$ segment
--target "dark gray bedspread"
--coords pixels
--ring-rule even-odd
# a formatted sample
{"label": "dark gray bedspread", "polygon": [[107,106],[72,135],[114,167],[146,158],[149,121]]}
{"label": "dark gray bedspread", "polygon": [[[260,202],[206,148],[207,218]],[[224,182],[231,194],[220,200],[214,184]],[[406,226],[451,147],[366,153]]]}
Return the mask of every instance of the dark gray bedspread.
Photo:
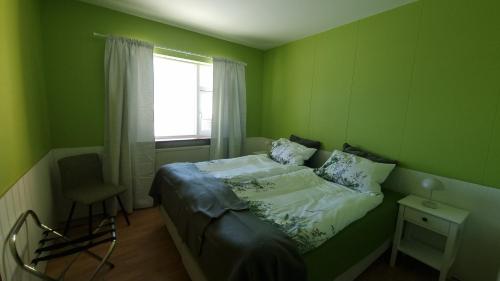
{"label": "dark gray bedspread", "polygon": [[306,267],[292,240],[274,226],[262,221],[248,211],[246,203],[240,200],[230,189],[217,179],[198,170],[194,164],[186,163],[176,163],[163,166],[156,174],[150,193],[157,204],[161,203],[177,228],[180,236],[184,241],[210,281],[302,281],[307,279]]}

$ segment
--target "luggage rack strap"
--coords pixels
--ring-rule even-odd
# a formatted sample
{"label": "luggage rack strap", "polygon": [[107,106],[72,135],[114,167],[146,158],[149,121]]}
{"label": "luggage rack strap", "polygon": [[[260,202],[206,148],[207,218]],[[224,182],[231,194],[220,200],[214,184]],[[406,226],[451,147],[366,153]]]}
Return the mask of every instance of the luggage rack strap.
{"label": "luggage rack strap", "polygon": [[112,238],[107,238],[97,242],[89,242],[87,245],[69,249],[58,253],[40,257],[33,259],[32,264],[36,264],[41,261],[46,261],[57,258],[74,254],[80,252],[84,250],[89,249],[101,244],[115,240],[115,238],[111,237]]}
{"label": "luggage rack strap", "polygon": [[[48,237],[48,235],[52,232],[48,231],[44,231],[43,233],[44,238],[39,241],[39,244],[42,245],[47,242],[60,239],[62,238],[57,236],[55,237]],[[113,228],[114,230],[114,223],[108,223],[104,224],[100,227],[103,228],[109,226],[113,226],[112,230]]]}
{"label": "luggage rack strap", "polygon": [[[110,229],[112,230],[103,231],[88,235],[75,239],[72,240],[59,243],[55,243],[55,244],[39,248],[34,252],[39,253],[46,251],[50,251],[59,249],[89,241],[91,241],[95,239],[114,232],[114,229]],[[116,237],[110,237],[114,239]]]}
{"label": "luggage rack strap", "polygon": [[[111,268],[115,267],[112,263],[108,261],[116,245],[116,236],[115,221],[114,217],[110,217],[104,218],[96,229],[92,234],[74,239],[65,236],[53,229],[41,223],[38,217],[34,211],[29,210],[21,214],[7,236],[10,251],[17,265],[25,271],[46,281],[58,281],[63,280],[65,274],[74,262],[80,253],[84,253],[100,262],[88,280],[93,281],[105,263]],[[34,222],[36,227],[41,228],[43,237],[39,242],[42,247],[45,242],[60,239],[65,240],[63,242],[40,248],[35,251],[36,258],[33,259],[32,264],[26,264],[21,257],[17,249],[16,244],[19,231],[25,224],[29,216]],[[60,257],[66,256],[76,254],[62,271],[59,277],[52,277],[36,269],[36,264],[41,261],[51,260]],[[89,250],[95,246],[110,242],[108,249],[105,255],[102,257]],[[72,247],[68,249],[44,256],[40,256],[40,252],[62,249],[66,247]],[[96,241],[92,240],[100,238],[110,233],[110,237]],[[109,226],[111,229],[102,230],[102,228]],[[49,237],[50,233],[54,235],[54,239]]]}

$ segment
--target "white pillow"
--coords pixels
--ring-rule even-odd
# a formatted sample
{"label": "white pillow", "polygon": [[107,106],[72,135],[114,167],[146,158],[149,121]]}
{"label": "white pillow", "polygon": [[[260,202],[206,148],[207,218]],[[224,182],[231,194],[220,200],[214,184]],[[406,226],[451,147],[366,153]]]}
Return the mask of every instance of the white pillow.
{"label": "white pillow", "polygon": [[303,165],[305,161],[309,159],[317,150],[314,148],[309,148],[300,144],[296,143],[284,138],[280,138],[279,140],[273,141],[271,145],[270,156],[272,159],[282,164],[291,165]]}
{"label": "white pillow", "polygon": [[396,165],[395,164],[377,163],[365,158],[359,157],[355,155],[335,150],[326,162],[319,168],[315,170],[316,174],[328,180],[339,184],[360,192],[365,192],[380,193],[381,189],[380,184],[384,182]]}

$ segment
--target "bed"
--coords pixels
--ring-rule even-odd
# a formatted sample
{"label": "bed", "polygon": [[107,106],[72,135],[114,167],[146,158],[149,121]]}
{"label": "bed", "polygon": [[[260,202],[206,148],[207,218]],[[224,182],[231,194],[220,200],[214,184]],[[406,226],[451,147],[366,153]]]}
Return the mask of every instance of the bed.
{"label": "bed", "polygon": [[[385,190],[383,195],[362,195],[349,189],[321,179],[310,168],[278,164],[265,155],[250,155],[244,157],[204,162],[167,165],[158,172],[151,193],[160,206],[168,228],[181,255],[192,280],[197,281],[240,280],[312,280],[316,281],[351,280],[388,248],[395,222],[398,202],[402,195]],[[183,202],[187,197],[196,202],[195,211],[187,212],[195,205]],[[226,193],[222,186],[231,186],[232,193]],[[221,198],[224,205],[211,204]],[[270,244],[258,244],[268,240],[275,241]],[[214,195],[211,190],[223,191]],[[201,185],[207,185],[204,190],[199,189]],[[260,252],[255,252],[253,248],[261,248]],[[239,255],[247,255],[242,260]],[[252,272],[260,272],[258,277]],[[253,231],[260,234],[252,236]],[[261,237],[262,233],[270,237]],[[198,199],[205,196],[205,201]]]}

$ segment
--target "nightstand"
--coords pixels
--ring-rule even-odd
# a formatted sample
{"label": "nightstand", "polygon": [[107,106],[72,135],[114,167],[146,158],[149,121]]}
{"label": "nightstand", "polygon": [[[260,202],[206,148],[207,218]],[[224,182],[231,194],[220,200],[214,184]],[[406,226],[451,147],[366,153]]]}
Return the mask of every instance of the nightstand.
{"label": "nightstand", "polygon": [[[397,223],[390,262],[391,266],[395,266],[398,250],[440,271],[439,281],[443,281],[447,279],[448,272],[455,259],[458,250],[460,238],[464,223],[468,215],[467,211],[463,210],[440,203],[437,209],[433,209],[422,205],[423,201],[428,200],[417,196],[410,195],[398,201],[399,205],[399,210]],[[444,237],[444,244],[441,250],[405,235],[404,230],[406,224],[412,224],[438,234]]]}

